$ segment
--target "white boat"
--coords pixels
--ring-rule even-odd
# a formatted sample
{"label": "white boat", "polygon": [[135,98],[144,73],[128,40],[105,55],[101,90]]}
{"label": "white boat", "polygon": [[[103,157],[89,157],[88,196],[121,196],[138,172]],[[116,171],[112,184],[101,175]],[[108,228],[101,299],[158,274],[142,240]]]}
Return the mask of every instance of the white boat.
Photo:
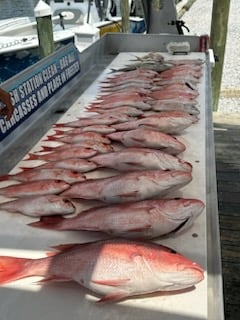
{"label": "white boat", "polygon": [[[120,31],[119,21],[122,19],[112,16],[110,12],[112,2],[107,0],[103,1],[79,0],[47,0],[45,1],[50,7],[52,12],[53,34],[55,49],[70,42],[74,42],[77,49],[81,52],[100,38],[103,33],[102,31],[104,27],[106,32],[110,31],[106,27],[114,24],[115,32]],[[1,83],[13,75],[39,60],[38,53],[38,48],[39,44],[38,39],[36,18],[33,16],[31,17],[16,17],[0,20],[0,58],[1,56],[0,69],[1,73],[0,78]],[[119,12],[119,5],[119,1],[115,1],[118,5],[116,6]],[[41,1],[45,5],[44,1]],[[112,27],[111,31],[114,31]]]}

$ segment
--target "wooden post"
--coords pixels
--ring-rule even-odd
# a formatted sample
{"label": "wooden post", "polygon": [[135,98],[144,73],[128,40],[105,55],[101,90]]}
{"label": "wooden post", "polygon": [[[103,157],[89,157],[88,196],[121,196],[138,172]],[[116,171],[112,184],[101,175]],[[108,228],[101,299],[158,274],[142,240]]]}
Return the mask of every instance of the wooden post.
{"label": "wooden post", "polygon": [[129,12],[130,10],[129,5],[129,1],[127,0],[121,0],[120,2],[120,6],[122,21],[122,32],[125,33],[129,33],[130,24],[129,21]]}
{"label": "wooden post", "polygon": [[52,19],[52,14],[50,6],[46,4],[43,0],[39,0],[39,1],[37,5],[34,10],[35,15],[37,23],[37,29],[39,42],[39,46],[40,56],[41,58],[45,57],[54,52],[55,49],[54,44],[53,34]]}
{"label": "wooden post", "polygon": [[227,36],[228,18],[229,14],[230,0],[213,0],[212,17],[210,39],[210,46],[213,50],[214,54],[217,58],[217,61],[213,69],[212,74],[212,89],[213,107],[213,111],[217,111],[220,93],[222,76],[223,67],[224,61],[225,49]]}

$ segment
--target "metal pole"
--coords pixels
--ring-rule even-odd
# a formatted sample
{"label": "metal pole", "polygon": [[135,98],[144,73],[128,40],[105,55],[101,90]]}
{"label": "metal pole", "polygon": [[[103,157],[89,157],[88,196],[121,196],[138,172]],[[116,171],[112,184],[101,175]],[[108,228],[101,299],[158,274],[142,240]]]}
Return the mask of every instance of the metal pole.
{"label": "metal pole", "polygon": [[228,16],[229,16],[230,0],[213,0],[212,17],[210,39],[210,45],[214,53],[217,58],[217,62],[214,67],[212,73],[212,89],[213,107],[213,111],[217,111],[220,93],[222,76],[223,67],[224,61],[225,49],[227,36]]}
{"label": "metal pole", "polygon": [[39,43],[39,48],[40,56],[41,58],[45,57],[54,52],[55,49],[54,44],[53,34],[52,19],[52,14],[50,6],[46,4],[43,0],[39,0],[38,4],[37,5],[34,10],[35,15],[37,23],[37,28]]}

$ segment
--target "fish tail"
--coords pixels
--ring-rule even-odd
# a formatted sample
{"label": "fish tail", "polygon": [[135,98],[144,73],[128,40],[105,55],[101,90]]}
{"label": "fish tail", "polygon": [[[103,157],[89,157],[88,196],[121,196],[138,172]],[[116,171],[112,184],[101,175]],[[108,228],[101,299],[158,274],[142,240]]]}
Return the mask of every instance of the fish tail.
{"label": "fish tail", "polygon": [[41,159],[41,156],[37,155],[38,154],[29,153],[28,156],[29,157],[25,160],[37,160]]}
{"label": "fish tail", "polygon": [[42,146],[41,148],[41,152],[53,151],[56,147],[46,146]]}
{"label": "fish tail", "polygon": [[58,139],[56,136],[52,135],[51,136],[47,136],[46,139],[42,140],[45,141],[57,141]]}
{"label": "fish tail", "polygon": [[23,171],[29,171],[40,167],[41,165],[34,167],[19,167],[19,169],[21,169]]}
{"label": "fish tail", "polygon": [[54,135],[64,135],[66,132],[67,131],[61,130],[53,130],[55,131]]}
{"label": "fish tail", "polygon": [[11,179],[11,175],[10,177],[7,173],[6,175],[1,175],[0,177],[0,181],[4,181],[9,180]]}
{"label": "fish tail", "polygon": [[28,267],[30,259],[21,258],[5,256],[0,256],[0,284],[8,283],[9,282],[24,278],[32,275],[26,270],[30,269]]}
{"label": "fish tail", "polygon": [[47,217],[40,217],[42,218],[38,221],[27,224],[32,227],[47,229],[58,230],[60,230],[61,223],[66,219],[61,216],[51,216]]}
{"label": "fish tail", "polygon": [[95,107],[88,107],[87,110],[93,112],[99,113],[99,109],[101,108]]}
{"label": "fish tail", "polygon": [[57,123],[53,125],[54,128],[58,128],[61,127],[59,128],[65,127],[68,125],[65,123]]}

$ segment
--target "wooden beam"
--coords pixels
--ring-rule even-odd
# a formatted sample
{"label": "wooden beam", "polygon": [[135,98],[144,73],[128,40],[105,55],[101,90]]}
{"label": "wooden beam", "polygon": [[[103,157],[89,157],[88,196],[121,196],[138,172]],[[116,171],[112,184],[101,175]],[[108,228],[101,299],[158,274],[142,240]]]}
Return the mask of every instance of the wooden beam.
{"label": "wooden beam", "polygon": [[54,52],[55,48],[53,35],[52,18],[52,14],[50,6],[46,4],[43,0],[39,0],[38,4],[37,5],[34,10],[35,15],[37,23],[37,30],[39,43],[39,47],[40,57],[43,58]]}
{"label": "wooden beam", "polygon": [[230,4],[230,0],[213,0],[212,17],[210,39],[210,46],[213,50],[214,54],[217,58],[217,61],[213,69],[212,74],[212,88],[213,110],[217,112],[220,93],[222,76],[223,67],[224,61],[225,49],[227,36],[228,24],[228,20]]}
{"label": "wooden beam", "polygon": [[130,26],[129,17],[130,8],[129,7],[129,1],[127,0],[121,0],[120,2],[120,6],[122,21],[122,32],[125,33],[129,33]]}

